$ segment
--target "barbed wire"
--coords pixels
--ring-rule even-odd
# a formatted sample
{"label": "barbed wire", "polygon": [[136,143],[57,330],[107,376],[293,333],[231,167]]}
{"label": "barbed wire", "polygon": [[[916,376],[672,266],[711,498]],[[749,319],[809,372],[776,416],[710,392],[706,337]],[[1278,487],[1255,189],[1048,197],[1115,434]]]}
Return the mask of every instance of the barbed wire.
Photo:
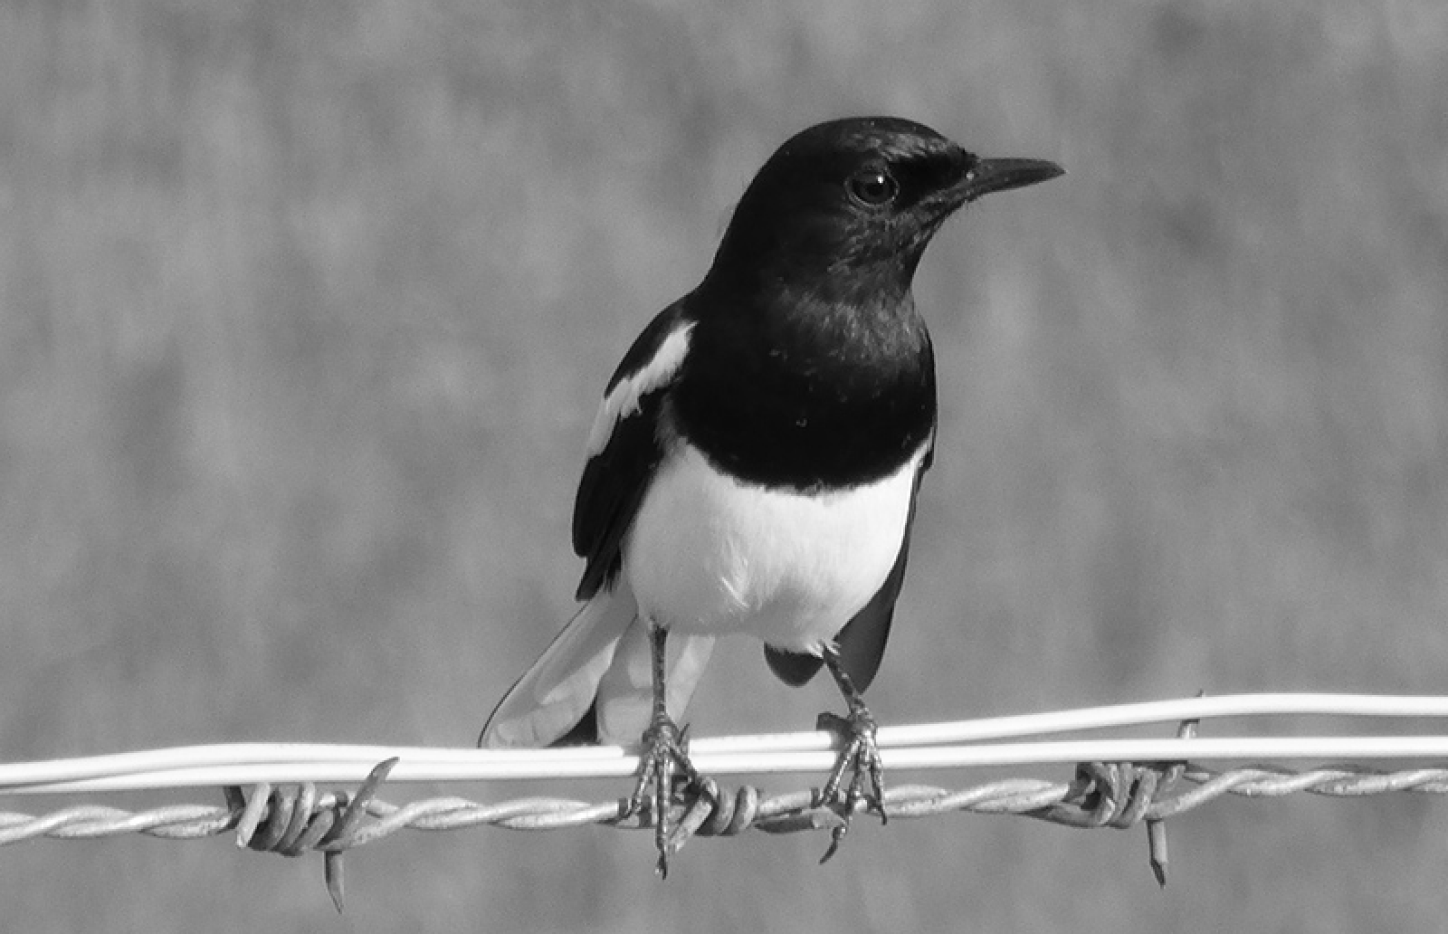
{"label": "barbed wire", "polygon": [[[1448,737],[1440,735],[1196,738],[1197,723],[1204,717],[1280,716],[1285,713],[1437,719],[1448,715],[1448,698],[1391,698],[1355,695],[1239,695],[879,730],[888,768],[933,768],[1022,763],[1078,763],[1068,782],[1019,777],[953,789],[915,783],[886,789],[881,817],[922,818],[951,813],[1018,815],[1078,828],[1147,826],[1151,870],[1164,885],[1168,863],[1164,821],[1226,795],[1272,798],[1302,792],[1333,797],[1355,797],[1395,792],[1448,795],[1448,768],[1414,766],[1392,770],[1361,764],[1321,765],[1298,770],[1275,764],[1239,764],[1215,770],[1199,763],[1202,759],[1322,757],[1342,753],[1380,759],[1448,758]],[[473,778],[480,769],[502,778],[628,775],[638,761],[624,749],[606,748],[515,752],[290,744],[236,744],[176,749],[0,766],[0,794],[74,793],[116,789],[222,785],[226,800],[217,805],[173,804],[138,811],[88,804],[35,815],[0,811],[0,847],[41,838],[75,840],[138,833],[162,839],[193,839],[234,832],[237,845],[292,856],[315,850],[323,853],[327,888],[340,911],[343,897],[342,853],[407,829],[436,832],[490,825],[515,830],[553,830],[588,825],[650,829],[658,818],[647,809],[626,817],[625,798],[594,802],[534,796],[487,804],[449,795],[394,805],[376,796],[383,782]],[[733,836],[753,828],[769,833],[834,830],[847,823],[841,804],[819,801],[815,789],[768,796],[751,784],[725,788],[709,778],[700,789],[678,789],[669,816],[680,845],[691,836]],[[830,763],[829,733],[699,739],[696,761],[705,774],[814,770]],[[1161,721],[1168,713],[1183,714],[1175,738],[982,744],[953,742],[958,737],[1041,735],[1113,725]],[[318,791],[317,781],[349,780],[365,755],[373,762],[356,791]],[[940,736],[952,738],[945,746],[915,745]]]}

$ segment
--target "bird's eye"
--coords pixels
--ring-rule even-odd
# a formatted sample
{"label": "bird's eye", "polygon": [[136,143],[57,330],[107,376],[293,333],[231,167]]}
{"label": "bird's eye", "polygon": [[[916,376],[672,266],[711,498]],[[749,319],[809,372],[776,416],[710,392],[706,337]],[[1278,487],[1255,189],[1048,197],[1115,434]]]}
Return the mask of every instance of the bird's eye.
{"label": "bird's eye", "polygon": [[894,200],[899,190],[898,182],[886,171],[877,167],[860,171],[851,176],[846,183],[847,191],[854,200],[866,206],[875,207],[884,205]]}

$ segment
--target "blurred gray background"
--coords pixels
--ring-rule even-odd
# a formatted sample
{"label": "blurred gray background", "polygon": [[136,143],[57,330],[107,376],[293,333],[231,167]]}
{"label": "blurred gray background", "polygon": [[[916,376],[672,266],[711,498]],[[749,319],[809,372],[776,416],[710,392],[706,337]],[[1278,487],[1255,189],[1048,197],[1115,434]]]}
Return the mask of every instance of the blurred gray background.
{"label": "blurred gray background", "polygon": [[[1439,0],[1177,0],[665,4],[557,3],[5,0],[0,23],[0,762],[252,738],[467,746],[498,696],[568,617],[579,565],[568,548],[568,519],[586,430],[606,377],[639,327],[701,276],[742,186],[777,144],[804,125],[840,115],[890,112],[926,122],[983,154],[1054,158],[1071,172],[1063,181],[986,200],[940,234],[920,270],[916,294],[936,337],[943,419],[893,643],[870,699],[887,724],[1255,689],[1441,693],[1448,657],[1448,7]],[[1019,819],[967,817],[860,826],[833,864],[817,867],[823,836],[696,841],[664,885],[653,879],[649,835],[609,832],[404,834],[348,857],[349,913],[334,917],[314,857],[294,862],[235,850],[230,841],[36,842],[0,851],[0,908],[11,931],[889,930],[1382,932],[1440,930],[1448,910],[1448,802],[1401,796],[1362,802],[1225,800],[1172,823],[1172,884],[1157,892],[1140,833],[1081,833]],[[825,683],[795,692],[770,679],[753,644],[720,651],[691,718],[698,733],[800,729],[835,699]],[[495,801],[538,789],[477,785],[388,789],[392,801],[442,792]],[[105,799],[126,804],[221,800],[200,791]],[[963,786],[979,776],[935,773],[924,780]]]}

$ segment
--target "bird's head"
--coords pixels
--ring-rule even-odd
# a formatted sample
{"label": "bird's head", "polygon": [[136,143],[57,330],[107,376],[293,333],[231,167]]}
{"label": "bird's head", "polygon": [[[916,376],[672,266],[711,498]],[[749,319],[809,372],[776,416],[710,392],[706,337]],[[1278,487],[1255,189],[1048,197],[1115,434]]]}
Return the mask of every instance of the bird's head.
{"label": "bird's head", "polygon": [[989,193],[1033,184],[1063,174],[1058,165],[1042,160],[980,158],[922,124],[895,117],[864,117],[831,121],[808,128],[785,142],[759,171],[739,201],[707,279],[731,288],[803,291],[814,297],[846,298],[851,294],[905,294],[927,243],[946,218],[966,204]]}

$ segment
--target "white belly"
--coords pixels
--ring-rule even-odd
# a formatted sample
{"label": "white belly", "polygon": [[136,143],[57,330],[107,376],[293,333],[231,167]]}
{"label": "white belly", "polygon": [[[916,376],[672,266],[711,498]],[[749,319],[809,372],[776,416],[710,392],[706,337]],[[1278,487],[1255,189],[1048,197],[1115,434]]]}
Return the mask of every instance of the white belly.
{"label": "white belly", "polygon": [[817,653],[880,588],[897,558],[903,539],[920,458],[914,458],[891,477],[848,490],[814,495],[769,490],[721,476],[692,448],[683,444],[660,468],[623,546],[623,568],[644,617],[670,629],[705,634],[749,633],[778,648]]}

